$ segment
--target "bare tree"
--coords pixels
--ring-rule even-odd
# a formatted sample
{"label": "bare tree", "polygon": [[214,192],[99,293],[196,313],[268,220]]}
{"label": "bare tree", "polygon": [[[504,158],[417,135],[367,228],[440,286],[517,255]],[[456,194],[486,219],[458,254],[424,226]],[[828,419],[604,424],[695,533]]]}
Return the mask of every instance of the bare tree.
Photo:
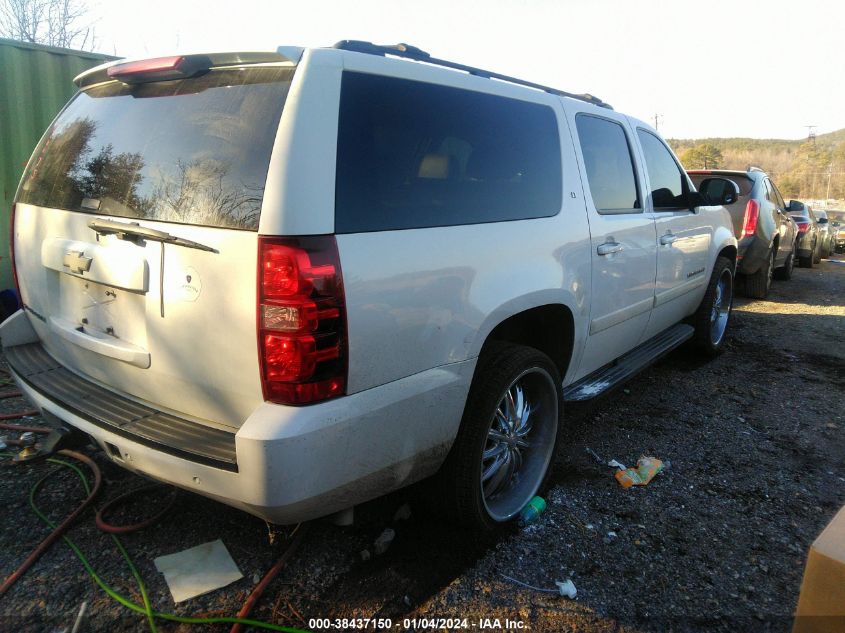
{"label": "bare tree", "polygon": [[93,50],[95,42],[93,26],[87,18],[88,8],[78,0],[0,0],[0,35],[17,40],[65,48],[73,48],[81,50]]}

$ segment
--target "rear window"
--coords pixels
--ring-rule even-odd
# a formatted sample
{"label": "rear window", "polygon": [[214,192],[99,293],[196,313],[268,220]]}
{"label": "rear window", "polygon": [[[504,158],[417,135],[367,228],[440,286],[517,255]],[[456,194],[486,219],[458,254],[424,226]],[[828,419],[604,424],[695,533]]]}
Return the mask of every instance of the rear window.
{"label": "rear window", "polygon": [[549,106],[449,87],[381,76],[345,72],[342,81],[336,177],[336,232],[345,233],[455,225],[525,219],[556,215],[561,208],[562,172],[557,118]]}
{"label": "rear window", "polygon": [[752,192],[754,181],[745,176],[734,174],[727,174],[714,173],[710,174],[689,174],[690,179],[698,190],[702,181],[709,178],[721,178],[729,180],[735,183],[738,187],[740,191],[740,196],[746,197]]}
{"label": "rear window", "polygon": [[36,149],[24,175],[18,197],[19,202],[86,213],[240,229],[257,229],[271,150],[294,69],[276,67],[214,70],[198,78],[131,85],[114,82],[94,86],[77,94],[59,116]]}

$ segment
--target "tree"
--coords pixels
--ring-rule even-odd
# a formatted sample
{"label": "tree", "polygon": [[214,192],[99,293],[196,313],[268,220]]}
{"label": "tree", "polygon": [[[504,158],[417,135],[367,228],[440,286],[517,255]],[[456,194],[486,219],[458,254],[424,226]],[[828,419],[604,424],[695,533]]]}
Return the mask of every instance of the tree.
{"label": "tree", "polygon": [[65,48],[74,48],[80,50],[93,50],[95,42],[93,26],[87,18],[88,10],[79,0],[0,0],[0,36],[27,42]]}
{"label": "tree", "polygon": [[685,168],[690,169],[716,169],[721,166],[723,159],[722,152],[715,145],[708,143],[700,143],[688,149],[681,154],[680,159]]}

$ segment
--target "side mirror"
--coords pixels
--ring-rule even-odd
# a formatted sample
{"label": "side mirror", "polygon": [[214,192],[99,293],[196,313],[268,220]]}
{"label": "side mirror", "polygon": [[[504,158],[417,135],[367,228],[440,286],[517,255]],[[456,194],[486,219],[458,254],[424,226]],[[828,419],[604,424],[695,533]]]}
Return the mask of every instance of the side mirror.
{"label": "side mirror", "polygon": [[733,204],[739,199],[740,191],[738,185],[731,180],[715,177],[705,179],[700,183],[698,192],[702,200],[695,206],[706,205],[729,205]]}
{"label": "side mirror", "polygon": [[828,219],[826,218],[818,218],[818,220],[817,220],[819,224],[826,224],[828,223]]}

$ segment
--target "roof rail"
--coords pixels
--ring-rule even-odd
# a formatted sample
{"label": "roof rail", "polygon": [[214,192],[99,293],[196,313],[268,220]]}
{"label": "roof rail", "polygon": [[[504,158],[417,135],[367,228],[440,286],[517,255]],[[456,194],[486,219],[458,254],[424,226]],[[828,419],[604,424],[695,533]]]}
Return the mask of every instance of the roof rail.
{"label": "roof rail", "polygon": [[754,165],[749,164],[747,167],[746,171],[749,172],[761,172],[766,173],[764,172],[766,171],[761,168]]}
{"label": "roof rail", "polygon": [[613,110],[612,106],[594,96],[587,94],[574,94],[543,85],[485,70],[433,57],[428,53],[414,46],[402,43],[394,45],[378,45],[371,42],[358,40],[343,40],[334,44],[333,48],[381,56],[389,55],[453,69],[465,72],[475,76],[503,81],[536,89],[555,95],[576,99],[594,105]]}

